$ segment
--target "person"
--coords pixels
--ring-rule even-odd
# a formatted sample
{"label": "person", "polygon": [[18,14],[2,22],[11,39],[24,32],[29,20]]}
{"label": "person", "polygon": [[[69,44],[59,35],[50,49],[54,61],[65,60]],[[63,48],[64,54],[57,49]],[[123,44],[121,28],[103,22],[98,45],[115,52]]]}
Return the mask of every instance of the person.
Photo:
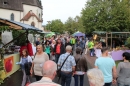
{"label": "person", "polygon": [[65,46],[66,47],[68,45],[72,46],[69,39],[66,39]]}
{"label": "person", "polygon": [[22,73],[23,71],[23,76],[22,85],[20,86],[25,86],[26,82],[26,81],[30,82],[29,75],[26,75],[25,69],[25,65],[27,62],[31,62],[32,64],[32,59],[28,54],[28,53],[27,49],[23,49],[22,52],[22,53],[21,57],[20,62],[19,62],[15,64],[20,64],[21,65]]}
{"label": "person", "polygon": [[51,47],[49,41],[46,41],[45,46],[45,51],[48,55],[50,60]]}
{"label": "person", "polygon": [[90,56],[94,56],[94,43],[92,39],[88,42],[88,47],[90,51]]}
{"label": "person", "polygon": [[103,86],[111,86],[113,80],[113,83],[117,82],[116,81],[117,75],[116,74],[116,70],[115,61],[110,57],[109,57],[108,53],[108,49],[109,48],[105,47],[101,49],[102,52],[102,56],[97,59],[96,58],[95,64],[95,68],[98,68],[103,72],[105,85]]}
{"label": "person", "polygon": [[62,44],[61,39],[57,39],[57,42],[55,46],[54,47],[55,58],[55,62],[58,63],[59,56],[64,53],[65,49],[63,43]]}
{"label": "person", "polygon": [[37,41],[35,42],[36,46],[42,44],[40,42],[40,38],[37,38]]}
{"label": "person", "polygon": [[74,57],[71,55],[70,55],[72,51],[72,47],[69,45],[67,46],[66,47],[66,53],[61,55],[59,58],[58,63],[58,68],[60,68],[66,58],[67,58],[67,59],[64,64],[62,68],[61,69],[61,85],[64,86],[65,86],[66,83],[66,86],[70,86],[72,75],[75,71],[75,67],[76,65]]}
{"label": "person", "polygon": [[100,42],[96,44],[95,44],[94,48],[96,57],[98,58],[99,57],[102,55],[101,51],[102,47],[102,43]]}
{"label": "person", "polygon": [[62,86],[51,81],[55,78],[56,74],[57,67],[56,63],[50,60],[49,60],[45,62],[42,68],[43,72],[42,70],[43,76],[41,80],[30,84],[29,86]]}
{"label": "person", "polygon": [[117,80],[118,86],[130,86],[130,61],[129,63],[130,57],[130,53],[126,52],[125,52],[122,54],[124,61],[119,63],[117,67],[117,73],[118,77]]}
{"label": "person", "polygon": [[72,46],[73,51],[74,49],[74,48],[76,41],[74,37],[72,37],[70,41],[70,42]]}
{"label": "person", "polygon": [[88,48],[88,44],[89,40],[87,40],[85,44],[85,54],[87,54]]}
{"label": "person", "polygon": [[43,52],[43,48],[42,45],[37,45],[36,49],[37,48],[36,56],[35,54],[34,59],[34,61],[33,59],[32,66],[30,72],[32,75],[34,70],[34,74],[37,82],[38,81],[42,78],[43,75],[42,74],[42,66],[45,62],[49,60],[49,58],[47,54],[48,53]]}
{"label": "person", "polygon": [[75,70],[76,70],[74,74],[75,84],[75,86],[78,86],[78,79],[80,76],[80,86],[83,86],[84,80],[84,75],[88,68],[87,66],[87,62],[85,58],[85,56],[84,58],[81,54],[81,49],[82,51],[81,47],[77,47],[76,50],[76,55],[74,56],[76,64]]}
{"label": "person", "polygon": [[92,68],[94,69],[89,69],[87,72],[88,79],[90,86],[103,86],[104,84],[104,78],[103,74],[101,70],[96,68]]}
{"label": "person", "polygon": [[54,62],[55,61],[54,48],[54,47],[56,43],[56,41],[54,39],[51,44],[51,58]]}

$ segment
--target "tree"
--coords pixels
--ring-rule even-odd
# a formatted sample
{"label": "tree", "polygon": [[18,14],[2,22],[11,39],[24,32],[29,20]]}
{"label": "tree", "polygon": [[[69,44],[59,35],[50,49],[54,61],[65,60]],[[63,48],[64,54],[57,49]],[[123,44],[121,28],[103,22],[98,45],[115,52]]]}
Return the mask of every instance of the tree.
{"label": "tree", "polygon": [[67,31],[71,34],[72,34],[77,31],[85,32],[84,31],[84,27],[82,23],[81,17],[79,16],[74,17],[76,18],[69,17],[65,23],[65,27],[66,31]]}
{"label": "tree", "polygon": [[64,31],[64,25],[61,21],[60,19],[55,19],[57,20],[53,20],[49,23],[51,24],[47,24],[46,27],[47,30],[51,30],[52,32],[63,33]]}
{"label": "tree", "polygon": [[83,24],[84,25],[86,29],[87,27],[86,32],[88,33],[92,33],[94,31],[122,31],[126,30],[124,31],[129,31],[130,25],[130,9],[129,5],[130,6],[128,2],[130,0],[121,0],[123,1],[117,0],[92,0],[87,2],[84,9],[82,9],[82,14],[81,12],[82,16]]}

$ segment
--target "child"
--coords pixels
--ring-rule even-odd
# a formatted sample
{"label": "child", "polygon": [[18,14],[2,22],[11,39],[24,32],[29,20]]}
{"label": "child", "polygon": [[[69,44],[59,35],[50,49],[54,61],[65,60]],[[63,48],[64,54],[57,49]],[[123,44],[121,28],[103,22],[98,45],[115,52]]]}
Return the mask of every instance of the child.
{"label": "child", "polygon": [[32,64],[32,59],[28,54],[27,49],[23,49],[22,52],[21,58],[19,63],[18,61],[16,64],[20,64],[22,69],[23,74],[23,78],[22,85],[20,86],[25,86],[27,80],[27,78],[30,83],[29,77],[30,76],[26,75],[25,70],[25,63],[31,62]]}

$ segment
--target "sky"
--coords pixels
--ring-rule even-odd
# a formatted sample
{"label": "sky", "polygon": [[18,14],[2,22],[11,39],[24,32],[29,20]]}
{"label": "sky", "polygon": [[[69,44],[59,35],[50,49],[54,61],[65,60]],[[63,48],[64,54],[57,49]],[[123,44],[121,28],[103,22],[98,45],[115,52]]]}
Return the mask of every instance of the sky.
{"label": "sky", "polygon": [[47,21],[51,21],[57,19],[61,19],[62,22],[65,22],[68,18],[69,17],[73,17],[73,19],[76,15],[80,15],[82,8],[86,7],[85,6],[85,4],[87,0],[40,0],[42,1],[43,9],[43,25],[46,25],[47,23]]}

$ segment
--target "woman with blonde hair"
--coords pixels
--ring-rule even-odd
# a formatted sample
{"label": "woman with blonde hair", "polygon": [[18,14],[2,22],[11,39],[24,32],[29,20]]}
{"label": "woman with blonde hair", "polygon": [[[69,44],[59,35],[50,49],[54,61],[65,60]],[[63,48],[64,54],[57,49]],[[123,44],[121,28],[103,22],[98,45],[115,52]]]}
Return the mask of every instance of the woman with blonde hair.
{"label": "woman with blonde hair", "polygon": [[49,55],[48,57],[47,53],[43,52],[43,48],[42,45],[37,45],[37,48],[36,46],[37,51],[34,57],[34,59],[32,63],[32,66],[30,72],[32,75],[34,70],[34,74],[37,82],[38,81],[42,78],[43,75],[42,74],[42,67],[44,63],[48,60],[49,60]]}
{"label": "woman with blonde hair", "polygon": [[96,68],[94,68],[89,70],[88,69],[87,74],[90,86],[103,86],[104,84],[104,77],[102,71]]}

